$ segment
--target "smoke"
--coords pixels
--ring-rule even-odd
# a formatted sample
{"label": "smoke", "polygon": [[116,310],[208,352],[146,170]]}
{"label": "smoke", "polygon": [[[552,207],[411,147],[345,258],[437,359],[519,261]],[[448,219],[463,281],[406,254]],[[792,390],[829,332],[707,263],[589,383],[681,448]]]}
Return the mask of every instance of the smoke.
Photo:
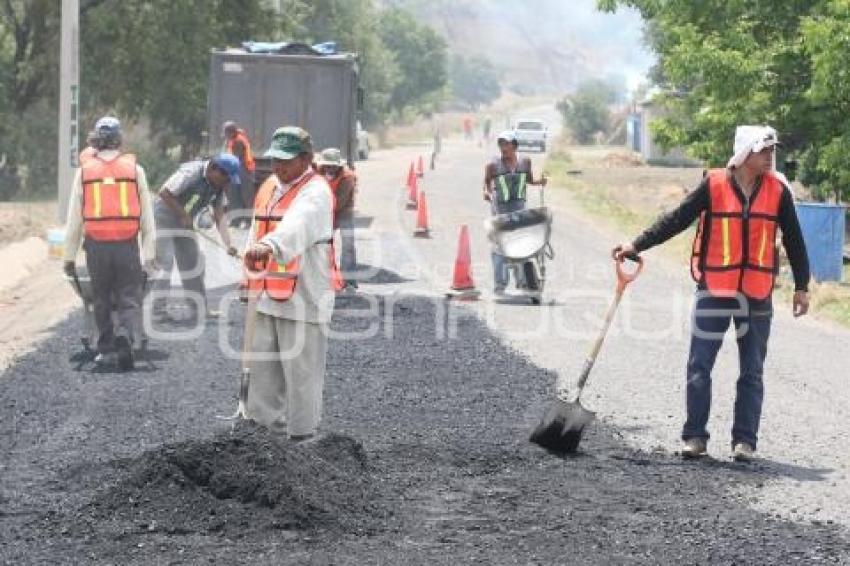
{"label": "smoke", "polygon": [[654,59],[642,42],[642,20],[633,10],[620,9],[615,15],[596,11],[595,0],[429,0],[386,0],[385,4],[404,6],[443,34],[454,53],[485,55],[503,70],[503,83],[510,88],[530,92],[571,92],[583,80],[591,78],[613,79],[632,90],[641,82]]}

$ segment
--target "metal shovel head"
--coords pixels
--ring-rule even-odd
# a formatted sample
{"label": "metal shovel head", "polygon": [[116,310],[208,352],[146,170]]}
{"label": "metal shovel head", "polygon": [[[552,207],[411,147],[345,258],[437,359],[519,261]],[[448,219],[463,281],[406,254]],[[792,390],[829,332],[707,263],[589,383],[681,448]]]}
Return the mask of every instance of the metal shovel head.
{"label": "metal shovel head", "polygon": [[583,430],[595,417],[595,413],[584,408],[578,400],[569,403],[556,399],[550,406],[540,423],[531,434],[530,441],[554,453],[561,454],[575,453],[580,442]]}

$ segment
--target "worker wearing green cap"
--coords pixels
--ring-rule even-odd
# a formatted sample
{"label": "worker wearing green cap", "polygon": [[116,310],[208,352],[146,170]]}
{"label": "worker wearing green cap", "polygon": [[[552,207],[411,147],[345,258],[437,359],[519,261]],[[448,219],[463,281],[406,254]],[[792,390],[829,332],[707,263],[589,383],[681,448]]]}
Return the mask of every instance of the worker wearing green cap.
{"label": "worker wearing green cap", "polygon": [[333,197],[327,181],[313,169],[313,145],[308,133],[297,126],[276,129],[266,156],[272,158],[272,174],[259,189],[255,198],[252,228],[245,256],[247,278],[245,284],[256,305],[251,353],[251,376],[246,405],[248,418],[297,440],[309,439],[316,434],[321,415],[327,346],[327,328],[333,309],[335,292],[333,286],[335,267],[332,244],[333,228]]}

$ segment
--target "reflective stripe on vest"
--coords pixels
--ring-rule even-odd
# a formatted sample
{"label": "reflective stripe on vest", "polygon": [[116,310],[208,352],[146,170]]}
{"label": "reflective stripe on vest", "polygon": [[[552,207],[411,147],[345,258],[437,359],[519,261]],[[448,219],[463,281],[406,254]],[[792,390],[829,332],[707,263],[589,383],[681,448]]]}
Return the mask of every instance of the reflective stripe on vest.
{"label": "reflective stripe on vest", "polygon": [[97,241],[121,241],[134,238],[139,233],[141,208],[136,175],[136,164],[135,155],[124,154],[111,161],[105,161],[96,156],[89,158],[81,167],[84,231],[87,237]]}
{"label": "reflective stripe on vest", "polygon": [[[278,264],[271,256],[267,261],[255,263],[245,271],[242,287],[254,294],[264,291],[273,299],[286,302],[294,294],[300,269],[300,257],[295,258],[285,265]],[[278,200],[274,201],[277,178],[273,175],[267,178],[258,191],[255,200],[255,207],[253,233],[255,242],[260,240],[269,233],[273,232],[303,187],[312,180],[322,177],[310,171],[302,180],[292,187]],[[338,277],[333,246],[331,241],[329,256],[333,286],[337,286]]]}
{"label": "reflective stripe on vest", "polygon": [[228,153],[234,154],[233,147],[236,140],[241,141],[245,150],[244,157],[244,166],[248,171],[253,172],[255,171],[255,161],[249,140],[245,131],[241,129],[238,129],[235,137],[227,140],[225,146]]}
{"label": "reflective stripe on vest", "polygon": [[[501,174],[496,177],[496,182],[499,194],[499,201],[506,202],[513,200],[524,200],[526,195],[526,185],[527,173],[522,172],[516,173],[505,173]],[[507,178],[510,178],[510,184],[508,184]]]}
{"label": "reflective stripe on vest", "polygon": [[754,192],[746,209],[737,194],[726,170],[710,171],[709,178],[710,207],[701,215],[692,251],[691,272],[693,277],[714,296],[733,296],[739,292],[752,299],[767,299],[773,290],[776,267],[776,255],[775,242],[779,210],[783,188],[781,182],[771,173],[765,174],[759,187]]}

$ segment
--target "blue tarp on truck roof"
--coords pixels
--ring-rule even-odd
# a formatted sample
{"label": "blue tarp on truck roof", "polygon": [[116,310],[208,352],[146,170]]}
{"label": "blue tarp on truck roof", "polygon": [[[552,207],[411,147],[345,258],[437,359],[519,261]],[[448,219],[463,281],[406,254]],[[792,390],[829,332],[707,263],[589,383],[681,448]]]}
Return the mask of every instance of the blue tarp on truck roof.
{"label": "blue tarp on truck roof", "polygon": [[250,53],[286,54],[293,55],[315,55],[320,56],[337,54],[337,46],[336,42],[330,41],[316,44],[312,46],[304,43],[292,42],[266,42],[246,41],[241,44],[243,49]]}

